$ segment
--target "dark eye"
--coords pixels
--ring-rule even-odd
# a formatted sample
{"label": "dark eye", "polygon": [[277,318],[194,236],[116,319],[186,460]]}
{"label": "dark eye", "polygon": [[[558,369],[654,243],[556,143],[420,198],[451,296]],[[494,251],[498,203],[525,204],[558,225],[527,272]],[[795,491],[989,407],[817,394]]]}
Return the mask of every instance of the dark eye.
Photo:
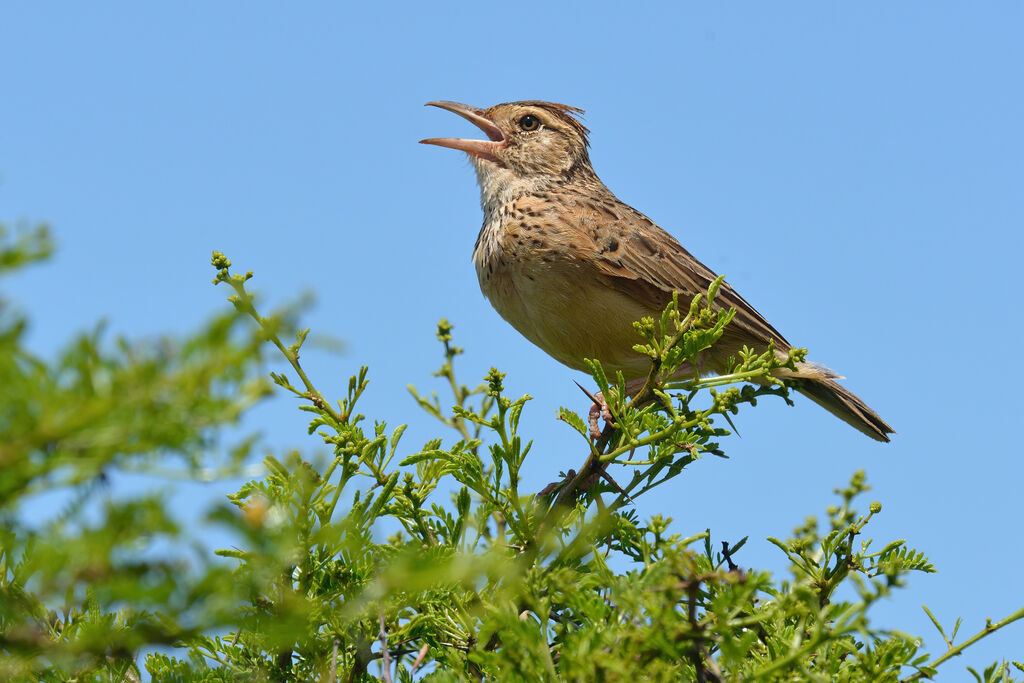
{"label": "dark eye", "polygon": [[532,115],[528,114],[519,119],[519,125],[522,130],[527,131],[532,131],[537,129],[540,125],[539,119]]}

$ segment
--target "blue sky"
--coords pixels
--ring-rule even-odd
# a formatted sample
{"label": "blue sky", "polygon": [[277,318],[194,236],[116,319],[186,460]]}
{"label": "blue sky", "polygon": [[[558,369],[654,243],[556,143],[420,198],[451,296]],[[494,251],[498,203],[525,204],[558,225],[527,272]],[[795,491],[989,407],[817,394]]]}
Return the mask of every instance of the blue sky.
{"label": "blue sky", "polygon": [[[572,373],[529,344],[497,316],[479,292],[469,255],[481,220],[473,172],[461,153],[415,144],[422,137],[473,136],[472,125],[422,103],[447,98],[483,106],[516,99],[551,99],[585,108],[596,171],[620,198],[647,214],[728,280],[790,340],[836,370],[899,432],[890,445],[877,445],[803,399],[794,409],[769,401],[736,420],[743,436],[725,443],[730,460],[708,459],[638,505],[642,515],[665,511],[684,535],[709,527],[720,540],[751,536],[740,563],[778,569],[782,558],[763,538],[785,535],[809,513],[820,514],[853,471],[864,468],[885,511],[873,525],[875,539],[905,538],[931,556],[940,574],[915,577],[910,587],[876,612],[880,623],[924,636],[935,654],[943,647],[918,605],[926,602],[946,624],[963,615],[967,634],[1024,604],[1020,531],[1024,474],[1017,428],[1023,403],[1013,369],[1022,331],[1020,269],[1024,215],[1024,6],[1008,3],[864,3],[844,8],[816,3],[722,5],[403,3],[232,3],[129,4],[9,3],[0,11],[3,108],[0,129],[0,221],[50,221],[61,248],[54,261],[4,282],[5,292],[32,314],[31,342],[44,355],[103,315],[115,331],[137,336],[186,330],[224,306],[225,291],[210,286],[209,251],[224,250],[270,305],[311,290],[319,301],[305,319],[312,329],[346,339],[345,355],[307,354],[307,366],[326,394],[342,395],[350,373],[368,363],[372,381],[362,412],[393,424],[410,422],[405,447],[412,450],[436,432],[407,396],[405,385],[442,389],[430,375],[440,361],[434,323],[443,316],[454,322],[463,380],[471,384],[493,364],[505,371],[510,394],[533,394],[522,428],[536,440],[526,475],[536,489],[584,459],[577,436],[553,418],[558,405],[587,408]],[[280,399],[253,416],[271,444],[317,449],[305,436],[305,416]],[[1000,656],[1021,658],[1024,626],[1017,624],[945,667],[942,680],[960,680],[966,663],[979,666]],[[218,483],[201,489],[212,500],[229,490]]]}

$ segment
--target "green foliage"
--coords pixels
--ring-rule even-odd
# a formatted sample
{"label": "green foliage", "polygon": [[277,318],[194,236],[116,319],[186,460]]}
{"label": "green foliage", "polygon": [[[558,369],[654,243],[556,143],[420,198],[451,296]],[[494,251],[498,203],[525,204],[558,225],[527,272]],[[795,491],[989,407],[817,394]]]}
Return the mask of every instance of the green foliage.
{"label": "green foliage", "polygon": [[[138,342],[121,339],[105,342],[102,326],[73,338],[52,361],[36,357],[23,344],[28,322],[4,300],[0,308],[0,519],[0,680],[63,680],[74,673],[86,678],[102,673],[117,678],[133,668],[136,652],[145,645],[173,642],[219,624],[238,610],[234,603],[220,598],[230,594],[231,578],[226,568],[191,562],[187,554],[166,552],[186,536],[161,495],[149,493],[125,500],[106,496],[106,481],[116,472],[154,472],[176,462],[172,475],[207,479],[234,468],[248,456],[252,442],[244,438],[219,457],[220,433],[268,391],[268,383],[257,376],[262,342],[237,315],[222,315],[186,337]],[[45,229],[13,236],[0,228],[0,263],[5,268],[25,265],[45,257],[52,249]],[[62,506],[39,519],[26,517],[24,504],[43,493],[59,497]]]}
{"label": "green foliage", "polygon": [[[811,518],[786,539],[770,539],[788,561],[791,575],[783,580],[736,563],[745,541],[715,544],[708,529],[685,537],[663,516],[639,519],[633,502],[710,454],[721,456],[730,415],[766,396],[788,397],[788,388],[770,373],[803,357],[744,351],[726,375],[665,383],[678,367],[700,368],[700,356],[717,341],[733,315],[712,306],[717,283],[683,308],[674,301],[659,320],[639,320],[637,352],[650,356],[653,368],[642,391],[632,397],[595,362],[590,367],[614,419],[595,440],[580,415],[562,407],[557,417],[579,433],[583,463],[539,492],[524,491],[520,475],[534,444],[520,433],[520,419],[531,397],[506,397],[502,373],[493,368],[475,389],[456,380],[452,325],[442,320],[436,331],[445,355],[437,375],[452,393],[452,405],[410,388],[416,401],[449,435],[410,449],[402,439],[404,428],[368,421],[356,409],[369,383],[366,367],[350,379],[343,397],[330,402],[299,363],[308,330],[292,330],[289,315],[263,316],[245,285],[253,274],[233,275],[225,255],[214,252],[215,283],[229,287],[235,312],[176,342],[105,344],[99,332],[80,336],[54,361],[39,360],[23,349],[24,320],[7,311],[0,333],[4,349],[0,379],[4,433],[0,477],[0,676],[6,680],[138,680],[137,655],[148,647],[143,667],[159,681],[298,680],[794,680],[892,681],[925,677],[977,639],[1024,616],[1022,609],[959,644],[933,619],[948,649],[936,658],[920,651],[917,639],[873,625],[869,610],[914,573],[935,571],[926,557],[901,540],[875,545],[866,532],[881,504],[857,511],[868,485],[857,472],[820,524]],[[231,530],[237,542],[214,557],[173,551],[189,538],[159,496],[147,494],[123,501],[103,495],[105,477],[115,471],[151,471],[175,456],[185,474],[208,477],[220,433],[266,392],[258,377],[259,349],[275,346],[289,368],[269,374],[274,384],[298,398],[327,457],[307,458],[297,451],[264,458],[265,475],[249,481],[209,514],[210,522]],[[22,513],[27,496],[58,488],[69,502],[54,519],[31,525]],[[39,233],[3,243],[0,264],[22,265],[50,251]],[[245,439],[222,458],[225,473],[244,461],[255,442]],[[1016,664],[1001,663],[975,675],[980,680],[1009,680]]]}

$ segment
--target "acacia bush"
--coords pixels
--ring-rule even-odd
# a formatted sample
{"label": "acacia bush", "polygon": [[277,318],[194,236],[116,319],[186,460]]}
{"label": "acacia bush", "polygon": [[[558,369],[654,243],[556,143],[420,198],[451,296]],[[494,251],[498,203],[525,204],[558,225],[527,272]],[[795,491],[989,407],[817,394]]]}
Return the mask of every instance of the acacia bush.
{"label": "acacia bush", "polygon": [[[641,394],[628,398],[621,377],[608,378],[597,362],[590,367],[615,419],[595,442],[581,416],[563,407],[558,417],[579,434],[583,462],[538,492],[521,490],[520,472],[534,445],[518,429],[530,397],[507,397],[498,369],[472,389],[456,378],[452,325],[438,323],[444,359],[438,372],[451,399],[411,391],[417,404],[438,420],[441,436],[415,448],[400,440],[405,427],[369,421],[356,410],[370,373],[361,367],[338,400],[313,383],[298,361],[308,330],[296,330],[290,314],[263,315],[227,258],[214,252],[215,284],[230,288],[234,309],[184,337],[151,342],[105,341],[100,329],[78,336],[53,360],[40,359],[24,348],[25,321],[4,301],[0,329],[0,676],[5,680],[307,681],[616,680],[807,680],[892,681],[925,678],[971,643],[1023,616],[1023,608],[960,642],[933,619],[948,647],[936,656],[922,651],[917,639],[871,622],[870,608],[916,572],[935,571],[927,558],[902,540],[874,543],[868,527],[883,506],[865,502],[866,476],[856,472],[820,523],[810,519],[784,539],[770,538],[789,563],[790,577],[778,578],[742,563],[743,540],[714,541],[709,530],[676,530],[670,517],[638,518],[634,500],[712,455],[723,455],[730,416],[765,399],[788,400],[789,386],[771,378],[772,369],[801,360],[802,349],[779,361],[772,350],[740,354],[728,374],[669,382],[664,379],[714,345],[734,313],[713,307],[717,283],[703,296],[670,305],[659,320],[639,320],[636,351],[651,358],[651,373]],[[212,556],[200,550],[157,492],[113,497],[105,484],[112,472],[166,472],[171,462],[178,476],[205,477],[238,472],[257,444],[253,438],[224,442],[241,415],[271,389],[260,370],[271,347],[286,360],[284,369],[269,374],[272,384],[297,396],[310,418],[309,435],[330,450],[325,462],[293,452],[264,458],[264,473],[208,512],[209,521],[231,530],[238,542]],[[0,270],[9,271],[46,257],[53,248],[44,229],[2,235]],[[65,505],[47,520],[28,519],[25,512],[34,495],[61,490]],[[985,681],[1008,681],[1023,668],[1018,662],[998,662],[974,676]]]}

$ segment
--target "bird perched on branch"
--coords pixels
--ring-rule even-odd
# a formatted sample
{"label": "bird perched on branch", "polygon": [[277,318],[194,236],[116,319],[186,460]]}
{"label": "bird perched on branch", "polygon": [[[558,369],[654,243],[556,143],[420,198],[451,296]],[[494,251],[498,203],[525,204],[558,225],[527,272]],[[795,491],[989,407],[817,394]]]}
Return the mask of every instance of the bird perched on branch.
{"label": "bird perched on branch", "polygon": [[[650,359],[632,350],[638,339],[632,323],[644,316],[658,317],[676,291],[683,301],[705,291],[717,276],[649,218],[616,198],[597,176],[588,157],[588,129],[580,122],[581,109],[557,103],[525,101],[500,104],[484,109],[446,100],[427,103],[457,114],[476,125],[488,139],[430,138],[420,142],[466,151],[477,173],[484,219],[472,256],[482,291],[502,317],[533,343],[570,368],[586,370],[583,358],[599,359],[610,375],[620,370],[628,381],[626,391],[636,391],[650,369]],[[820,364],[799,363],[796,370],[778,369],[775,376],[797,379],[799,391],[870,438],[888,442],[893,429],[860,399],[835,381],[841,377]],[[778,331],[729,285],[723,282],[715,303],[738,311],[707,359],[711,369],[723,372],[726,362],[744,346],[764,351],[770,339],[783,357],[791,346]]]}

